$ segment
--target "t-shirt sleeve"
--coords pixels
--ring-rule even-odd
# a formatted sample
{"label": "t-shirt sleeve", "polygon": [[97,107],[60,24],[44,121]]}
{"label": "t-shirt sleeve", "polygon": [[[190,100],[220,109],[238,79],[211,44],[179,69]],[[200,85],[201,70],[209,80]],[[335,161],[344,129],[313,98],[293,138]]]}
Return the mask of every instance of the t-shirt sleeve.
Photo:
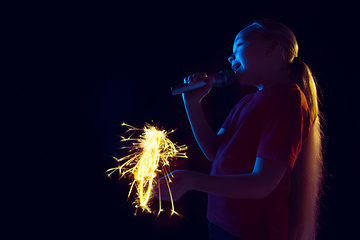
{"label": "t-shirt sleeve", "polygon": [[282,97],[278,99],[271,104],[266,118],[264,122],[262,133],[259,143],[257,152],[257,156],[265,159],[283,162],[288,164],[291,170],[293,168],[296,159],[300,151],[302,145],[309,133],[310,127],[310,122],[309,111],[305,100],[298,95],[293,94],[289,97]]}
{"label": "t-shirt sleeve", "polygon": [[228,129],[231,122],[232,117],[234,109],[233,108],[227,117],[225,121],[222,125],[221,128]]}

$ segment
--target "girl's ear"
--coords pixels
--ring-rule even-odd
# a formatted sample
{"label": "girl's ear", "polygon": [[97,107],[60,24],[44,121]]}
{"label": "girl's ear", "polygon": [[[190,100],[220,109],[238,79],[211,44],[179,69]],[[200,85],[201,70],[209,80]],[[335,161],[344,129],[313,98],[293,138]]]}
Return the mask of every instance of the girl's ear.
{"label": "girl's ear", "polygon": [[280,48],[280,44],[279,40],[275,39],[273,39],[269,44],[266,53],[267,56],[271,55],[276,52],[278,52],[276,51]]}

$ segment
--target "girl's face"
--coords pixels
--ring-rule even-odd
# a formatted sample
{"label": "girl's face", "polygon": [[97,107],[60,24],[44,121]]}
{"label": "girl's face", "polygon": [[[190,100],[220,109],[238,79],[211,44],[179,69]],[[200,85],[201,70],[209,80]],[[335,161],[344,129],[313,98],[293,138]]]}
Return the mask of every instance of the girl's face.
{"label": "girl's face", "polygon": [[259,32],[252,30],[244,29],[236,36],[233,47],[233,53],[228,59],[235,74],[240,83],[240,84],[247,85],[257,86],[261,85],[266,71],[267,66],[266,59],[267,61],[266,55],[268,44],[268,42],[263,40]]}

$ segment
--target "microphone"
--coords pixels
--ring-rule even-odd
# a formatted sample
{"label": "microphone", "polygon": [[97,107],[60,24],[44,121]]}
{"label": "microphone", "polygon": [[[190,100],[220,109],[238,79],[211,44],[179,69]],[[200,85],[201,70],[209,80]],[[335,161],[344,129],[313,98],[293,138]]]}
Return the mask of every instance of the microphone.
{"label": "microphone", "polygon": [[[219,72],[212,76],[214,76],[215,77],[213,86],[217,87],[226,86],[230,85],[234,80],[234,74],[233,72],[228,70],[224,70]],[[172,93],[173,95],[177,95],[186,92],[194,90],[202,87],[206,85],[207,81],[200,81],[202,82],[198,82],[191,84],[181,84],[171,87]]]}

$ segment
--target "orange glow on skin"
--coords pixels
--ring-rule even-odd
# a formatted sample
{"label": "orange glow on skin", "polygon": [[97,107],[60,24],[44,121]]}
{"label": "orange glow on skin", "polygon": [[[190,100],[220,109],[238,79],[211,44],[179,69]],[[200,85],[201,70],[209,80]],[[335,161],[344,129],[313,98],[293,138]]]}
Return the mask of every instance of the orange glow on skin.
{"label": "orange glow on skin", "polygon": [[[171,215],[175,214],[181,216],[180,214],[175,211],[169,184],[172,181],[168,175],[170,173],[169,169],[171,160],[178,157],[187,158],[185,151],[187,148],[186,144],[179,146],[171,141],[167,136],[175,130],[168,132],[164,130],[160,130],[156,127],[146,123],[143,129],[136,128],[130,125],[124,123],[121,125],[129,128],[126,132],[133,132],[128,138],[121,136],[121,142],[133,141],[132,146],[125,146],[121,149],[129,149],[130,154],[121,158],[112,157],[119,163],[124,162],[117,167],[109,169],[105,172],[109,178],[115,171],[119,171],[119,180],[123,177],[129,176],[133,179],[131,185],[128,196],[128,199],[135,185],[137,196],[134,202],[136,209],[135,216],[139,207],[144,211],[151,213],[153,213],[149,205],[154,196],[153,191],[155,179],[159,181],[159,173],[162,173],[165,177],[170,195],[172,208]],[[163,210],[161,207],[160,186],[158,186],[159,194],[159,207],[158,216]],[[136,131],[142,131],[141,135],[137,138],[132,137]]]}

